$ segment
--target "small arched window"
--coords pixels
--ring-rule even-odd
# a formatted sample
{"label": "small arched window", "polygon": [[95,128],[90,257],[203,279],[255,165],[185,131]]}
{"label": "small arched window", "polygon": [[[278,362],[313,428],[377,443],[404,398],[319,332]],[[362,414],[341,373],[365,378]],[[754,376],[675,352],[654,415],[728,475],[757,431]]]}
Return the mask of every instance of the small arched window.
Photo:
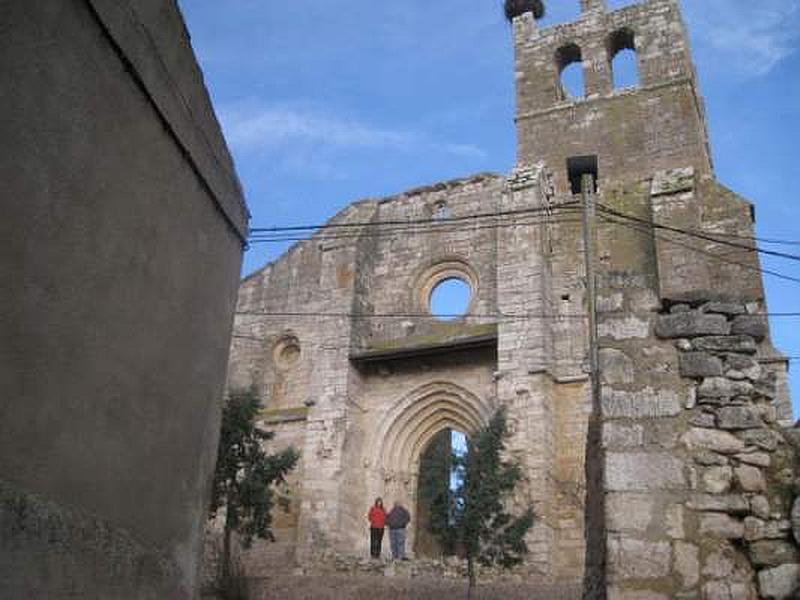
{"label": "small arched window", "polygon": [[556,64],[559,76],[559,80],[557,94],[559,100],[574,99],[585,97],[584,77],[582,59],[582,53],[580,47],[573,43],[560,47],[556,54]]}
{"label": "small arched window", "polygon": [[613,32],[609,38],[608,47],[614,89],[620,89],[639,86],[639,75],[634,32],[627,27]]}
{"label": "small arched window", "polygon": [[446,202],[441,201],[434,204],[432,216],[434,220],[446,220],[450,218],[450,212]]}

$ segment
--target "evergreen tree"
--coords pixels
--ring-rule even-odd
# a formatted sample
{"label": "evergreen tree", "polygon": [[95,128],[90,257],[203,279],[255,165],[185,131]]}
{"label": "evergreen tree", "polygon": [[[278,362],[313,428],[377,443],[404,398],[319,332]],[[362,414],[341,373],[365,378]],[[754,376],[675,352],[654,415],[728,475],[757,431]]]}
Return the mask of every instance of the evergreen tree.
{"label": "evergreen tree", "polygon": [[504,408],[499,408],[486,426],[471,436],[467,453],[463,456],[454,455],[453,460],[458,463],[461,476],[454,492],[455,504],[453,523],[456,539],[466,558],[469,583],[468,594],[469,599],[476,584],[476,562],[486,566],[499,566],[507,569],[521,563],[528,550],[524,538],[533,525],[534,517],[532,508],[528,508],[521,516],[515,516],[506,511],[506,500],[521,478],[521,470],[517,463],[502,460],[508,435],[506,412]]}
{"label": "evergreen tree", "polygon": [[222,573],[221,582],[224,588],[229,586],[231,575],[231,539],[233,531],[240,535],[244,547],[249,547],[255,537],[275,541],[271,529],[271,511],[275,503],[274,484],[284,483],[286,475],[296,466],[299,456],[294,448],[289,448],[275,454],[267,454],[261,445],[273,437],[273,433],[260,430],[255,423],[261,404],[256,392],[251,390],[231,392],[223,410],[220,440],[209,511],[210,518],[215,517],[220,509],[225,509]]}
{"label": "evergreen tree", "polygon": [[418,525],[417,540],[417,548],[421,544],[423,537],[431,536],[436,540],[443,555],[450,556],[456,553],[456,540],[452,522],[453,494],[451,487],[451,477],[454,467],[452,447],[452,430],[446,428],[433,439],[420,459],[418,487],[417,520]]}

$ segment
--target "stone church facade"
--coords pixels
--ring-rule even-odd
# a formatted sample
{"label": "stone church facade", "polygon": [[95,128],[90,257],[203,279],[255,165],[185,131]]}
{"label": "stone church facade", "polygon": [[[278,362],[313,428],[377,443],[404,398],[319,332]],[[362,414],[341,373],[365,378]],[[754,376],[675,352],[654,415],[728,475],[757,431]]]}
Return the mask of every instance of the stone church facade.
{"label": "stone church facade", "polygon": [[[368,556],[365,513],[374,497],[402,501],[414,511],[420,456],[438,433],[449,428],[469,434],[484,424],[498,405],[508,408],[511,432],[508,451],[523,466],[524,478],[512,504],[533,506],[537,517],[528,539],[529,555],[521,573],[539,581],[585,581],[590,598],[757,597],[797,576],[797,551],[787,526],[793,496],[794,456],[786,428],[793,421],[786,383],[787,362],[770,343],[758,256],[747,245],[753,234],[754,206],[716,181],[710,157],[703,104],[677,0],[649,0],[612,12],[602,0],[582,0],[583,15],[576,22],[544,29],[536,25],[545,7],[538,1],[505,3],[513,28],[517,93],[518,160],[510,175],[480,174],[349,205],[314,235],[242,281],[230,359],[229,388],[256,387],[264,403],[262,426],[276,432],[277,443],[298,447],[303,457],[289,489],[290,512],[276,515],[278,543],[258,546],[247,556],[251,568],[324,563],[338,556]],[[589,334],[580,187],[582,176],[599,208],[594,220],[601,390],[593,397],[589,376]],[[450,278],[464,281],[472,291],[466,315],[448,321],[431,316],[431,290]],[[640,84],[633,88],[613,89],[612,58],[622,49],[636,52]],[[583,65],[584,97],[570,98],[561,85],[560,73],[574,61]],[[416,524],[412,521],[408,547],[415,549]]]}

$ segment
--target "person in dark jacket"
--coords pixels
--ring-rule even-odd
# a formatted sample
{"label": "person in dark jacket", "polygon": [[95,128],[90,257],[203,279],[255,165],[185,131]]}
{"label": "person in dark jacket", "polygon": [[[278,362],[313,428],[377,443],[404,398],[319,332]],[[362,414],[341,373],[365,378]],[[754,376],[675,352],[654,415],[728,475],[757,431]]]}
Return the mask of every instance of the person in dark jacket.
{"label": "person in dark jacket", "polygon": [[389,528],[390,543],[393,559],[398,560],[407,560],[405,553],[406,528],[410,520],[410,514],[399,502],[395,502],[393,507],[386,517],[386,523]]}
{"label": "person in dark jacket", "polygon": [[374,505],[371,507],[367,516],[370,526],[370,541],[371,557],[378,560],[381,556],[382,541],[386,522],[386,515],[381,498],[376,498]]}

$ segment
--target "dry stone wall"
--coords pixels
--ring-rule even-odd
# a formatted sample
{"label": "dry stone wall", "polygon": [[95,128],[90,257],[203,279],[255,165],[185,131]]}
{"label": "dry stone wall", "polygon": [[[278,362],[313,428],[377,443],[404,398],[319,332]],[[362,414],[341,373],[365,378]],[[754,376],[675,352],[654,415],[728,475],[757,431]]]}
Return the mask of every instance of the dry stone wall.
{"label": "dry stone wall", "polygon": [[[794,598],[800,584],[800,554],[791,530],[791,511],[795,495],[796,453],[789,434],[778,422],[776,375],[761,359],[768,328],[755,303],[698,299],[690,303],[674,303],[654,320],[653,336],[639,341],[626,340],[627,350],[603,349],[606,367],[603,393],[604,445],[607,452],[606,492],[609,598],[698,598],[719,599]],[[653,384],[639,391],[624,388],[637,379]],[[658,365],[641,362],[647,354],[659,357]]]}

